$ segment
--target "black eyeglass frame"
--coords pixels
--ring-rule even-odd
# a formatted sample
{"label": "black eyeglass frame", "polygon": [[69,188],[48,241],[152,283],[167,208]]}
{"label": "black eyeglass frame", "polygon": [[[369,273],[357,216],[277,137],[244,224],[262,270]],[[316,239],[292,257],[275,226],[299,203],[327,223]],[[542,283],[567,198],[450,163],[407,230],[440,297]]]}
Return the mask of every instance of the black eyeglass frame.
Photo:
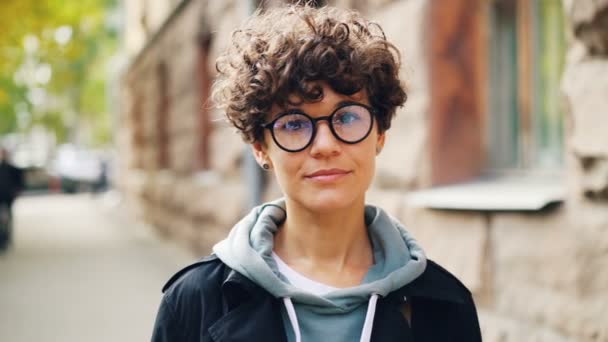
{"label": "black eyeglass frame", "polygon": [[[294,153],[302,151],[309,147],[315,138],[317,131],[317,123],[324,120],[327,121],[331,132],[336,139],[347,144],[356,144],[366,139],[369,135],[374,125],[374,119],[377,113],[375,109],[367,105],[356,102],[344,102],[334,109],[334,110],[330,115],[313,118],[306,113],[299,109],[292,109],[278,115],[276,118],[269,122],[261,125],[264,128],[270,130],[273,140],[277,146],[285,151]],[[286,148],[279,143],[274,132],[274,125],[278,120],[287,115],[291,115],[293,114],[299,114],[305,116],[313,123],[312,128],[312,133],[308,143],[301,148],[293,150]],[[332,120],[335,114],[341,109],[350,106],[357,106],[362,107],[368,110],[370,114],[370,125],[367,131],[363,136],[363,137],[355,141],[348,141],[341,138],[336,132],[332,123]]]}

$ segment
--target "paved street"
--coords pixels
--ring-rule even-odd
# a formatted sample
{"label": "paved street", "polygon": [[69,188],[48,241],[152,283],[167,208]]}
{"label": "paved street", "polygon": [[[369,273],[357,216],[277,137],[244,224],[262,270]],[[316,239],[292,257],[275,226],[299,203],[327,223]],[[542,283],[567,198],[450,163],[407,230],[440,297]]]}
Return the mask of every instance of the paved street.
{"label": "paved street", "polygon": [[0,342],[62,341],[149,341],[153,322],[160,299],[160,290],[165,281],[174,271],[194,258],[170,243],[161,241],[144,225],[135,223],[126,213],[117,198],[107,195],[94,197],[86,195],[45,195],[19,198],[15,208],[15,237],[13,246],[0,257]]}

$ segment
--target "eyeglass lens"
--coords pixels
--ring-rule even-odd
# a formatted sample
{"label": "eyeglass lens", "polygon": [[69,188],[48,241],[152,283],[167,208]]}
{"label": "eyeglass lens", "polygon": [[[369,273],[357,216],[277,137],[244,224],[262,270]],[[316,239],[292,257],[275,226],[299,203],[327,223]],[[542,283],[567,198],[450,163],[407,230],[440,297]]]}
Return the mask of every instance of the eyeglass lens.
{"label": "eyeglass lens", "polygon": [[[312,118],[302,113],[291,113],[279,117],[274,123],[272,127],[274,138],[277,144],[284,149],[292,151],[303,149],[311,142],[314,137],[315,129],[315,123]],[[372,115],[366,107],[358,105],[350,105],[339,108],[330,117],[330,127],[333,134],[340,140],[347,143],[355,143],[365,138],[369,132],[372,124]]]}

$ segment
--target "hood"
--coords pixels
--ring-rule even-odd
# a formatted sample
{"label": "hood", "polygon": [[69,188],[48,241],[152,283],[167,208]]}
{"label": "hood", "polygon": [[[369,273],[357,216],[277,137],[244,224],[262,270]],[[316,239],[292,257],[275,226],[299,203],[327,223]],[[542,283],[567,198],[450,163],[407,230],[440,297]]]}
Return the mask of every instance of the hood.
{"label": "hood", "polygon": [[374,273],[365,277],[373,280],[357,286],[333,291],[323,296],[318,296],[296,288],[282,277],[272,256],[274,235],[286,217],[285,202],[283,198],[255,208],[233,227],[228,236],[213,247],[214,253],[227,265],[278,298],[288,298],[294,302],[304,304],[319,313],[348,313],[370,299],[371,295],[383,297],[411,282],[424,272],[426,265],[426,257],[422,249],[401,224],[378,207],[365,205],[365,219],[372,244],[375,263],[369,271]]}

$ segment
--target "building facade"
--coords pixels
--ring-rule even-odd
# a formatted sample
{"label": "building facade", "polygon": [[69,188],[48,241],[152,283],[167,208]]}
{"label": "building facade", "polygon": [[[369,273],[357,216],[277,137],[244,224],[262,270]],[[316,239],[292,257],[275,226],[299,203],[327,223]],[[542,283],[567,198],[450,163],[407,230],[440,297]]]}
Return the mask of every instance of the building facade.
{"label": "building facade", "polygon": [[[608,0],[461,0],[439,1],[411,0],[327,0],[318,3],[357,9],[382,25],[389,39],[399,47],[403,60],[402,76],[408,87],[408,102],[398,113],[387,136],[387,143],[377,162],[377,175],[367,200],[385,208],[405,223],[432,258],[457,275],[475,294],[485,341],[608,341],[608,133]],[[218,1],[186,0],[175,4],[131,61],[122,81],[122,100],[117,141],[121,155],[119,186],[142,218],[152,223],[162,235],[178,240],[200,254],[208,252],[212,244],[223,237],[250,205],[247,199],[253,185],[265,184],[265,200],[281,195],[272,180],[252,182],[245,173],[248,149],[208,100],[215,72],[214,59],[229,41],[230,33],[261,1]],[[270,7],[282,1],[276,0],[263,3]]]}

